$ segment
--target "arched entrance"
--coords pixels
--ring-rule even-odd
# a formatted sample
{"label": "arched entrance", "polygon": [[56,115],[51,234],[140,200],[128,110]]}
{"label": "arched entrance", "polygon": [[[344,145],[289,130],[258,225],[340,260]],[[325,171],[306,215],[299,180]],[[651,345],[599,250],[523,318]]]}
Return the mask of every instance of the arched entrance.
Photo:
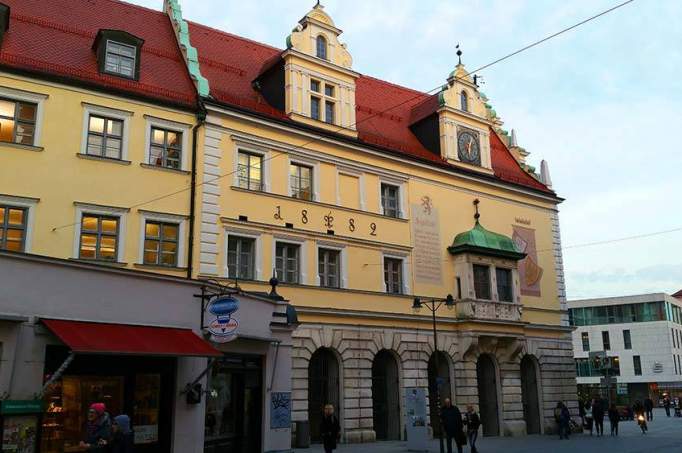
{"label": "arched entrance", "polygon": [[309,363],[308,372],[308,414],[310,426],[311,442],[321,442],[320,429],[323,413],[324,404],[333,404],[337,415],[340,419],[339,408],[339,364],[335,354],[329,348],[319,348],[312,356]]}
{"label": "arched entrance", "polygon": [[526,354],[521,361],[521,377],[522,397],[524,416],[526,423],[527,434],[541,434],[540,409],[537,377],[538,375],[538,366],[536,358]]}
{"label": "arched entrance", "polygon": [[398,367],[395,357],[387,350],[382,350],[377,353],[374,359],[372,366],[372,383],[373,417],[374,428],[377,440],[400,440],[400,417],[399,378]]}
{"label": "arched entrance", "polygon": [[[450,369],[448,357],[441,351],[437,351],[432,354],[428,363],[429,401],[431,425],[435,436],[439,436],[441,428],[440,415],[440,407],[446,398],[452,398],[451,393],[451,388]],[[436,377],[440,378],[437,387]],[[438,373],[436,373],[437,367],[436,362],[438,362]],[[438,400],[438,395],[441,398]]]}
{"label": "arched entrance", "polygon": [[484,436],[499,436],[498,388],[496,368],[493,358],[487,354],[482,354],[477,361],[477,374],[480,415]]}

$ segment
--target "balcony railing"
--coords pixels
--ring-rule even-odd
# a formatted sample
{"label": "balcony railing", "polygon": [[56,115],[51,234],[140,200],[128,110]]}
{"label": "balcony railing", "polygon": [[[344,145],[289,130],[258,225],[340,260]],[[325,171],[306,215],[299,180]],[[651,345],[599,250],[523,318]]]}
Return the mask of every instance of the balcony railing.
{"label": "balcony railing", "polygon": [[513,321],[520,321],[522,313],[522,305],[516,303],[474,299],[463,299],[456,302],[456,314],[459,319],[481,319],[490,320]]}

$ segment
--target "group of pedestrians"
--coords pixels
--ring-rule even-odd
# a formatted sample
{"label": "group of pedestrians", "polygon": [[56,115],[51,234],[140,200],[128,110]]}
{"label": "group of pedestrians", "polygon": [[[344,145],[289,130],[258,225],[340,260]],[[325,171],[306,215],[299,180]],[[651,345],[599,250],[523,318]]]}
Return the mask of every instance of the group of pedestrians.
{"label": "group of pedestrians", "polygon": [[133,453],[133,449],[134,439],[130,424],[130,419],[128,415],[118,415],[112,419],[108,412],[104,403],[93,403],[89,408],[87,415],[86,434],[86,439],[80,442],[80,447],[85,451],[99,453]]}
{"label": "group of pedestrians", "polygon": [[468,405],[466,412],[463,417],[458,407],[452,404],[450,399],[446,398],[441,409],[441,427],[446,435],[447,453],[452,453],[453,440],[457,448],[458,453],[463,453],[463,446],[469,444],[471,453],[477,453],[476,443],[478,435],[479,428],[481,424],[479,415],[475,411],[472,405]]}

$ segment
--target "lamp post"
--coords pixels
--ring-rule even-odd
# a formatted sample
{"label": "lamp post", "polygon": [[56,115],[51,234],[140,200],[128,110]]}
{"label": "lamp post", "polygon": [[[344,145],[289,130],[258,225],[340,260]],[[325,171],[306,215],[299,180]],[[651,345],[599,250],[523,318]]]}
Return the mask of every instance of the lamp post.
{"label": "lamp post", "polygon": [[[432,314],[433,335],[434,341],[434,347],[436,374],[435,380],[436,400],[439,411],[441,406],[440,397],[440,369],[436,322],[436,312],[443,304],[450,310],[454,308],[455,302],[452,295],[448,294],[445,299],[433,298],[422,300],[418,297],[414,297],[412,308],[415,313],[418,313],[424,305]],[[437,420],[439,435],[440,453],[444,453],[443,428],[439,413],[438,412]]]}

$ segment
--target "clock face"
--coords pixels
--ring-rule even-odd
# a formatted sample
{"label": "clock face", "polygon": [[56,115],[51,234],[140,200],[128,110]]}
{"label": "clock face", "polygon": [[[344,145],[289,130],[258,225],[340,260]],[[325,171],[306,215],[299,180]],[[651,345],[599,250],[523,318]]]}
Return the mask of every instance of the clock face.
{"label": "clock face", "polygon": [[458,156],[460,161],[471,164],[480,165],[480,148],[478,135],[470,131],[465,130],[459,132],[458,139]]}

